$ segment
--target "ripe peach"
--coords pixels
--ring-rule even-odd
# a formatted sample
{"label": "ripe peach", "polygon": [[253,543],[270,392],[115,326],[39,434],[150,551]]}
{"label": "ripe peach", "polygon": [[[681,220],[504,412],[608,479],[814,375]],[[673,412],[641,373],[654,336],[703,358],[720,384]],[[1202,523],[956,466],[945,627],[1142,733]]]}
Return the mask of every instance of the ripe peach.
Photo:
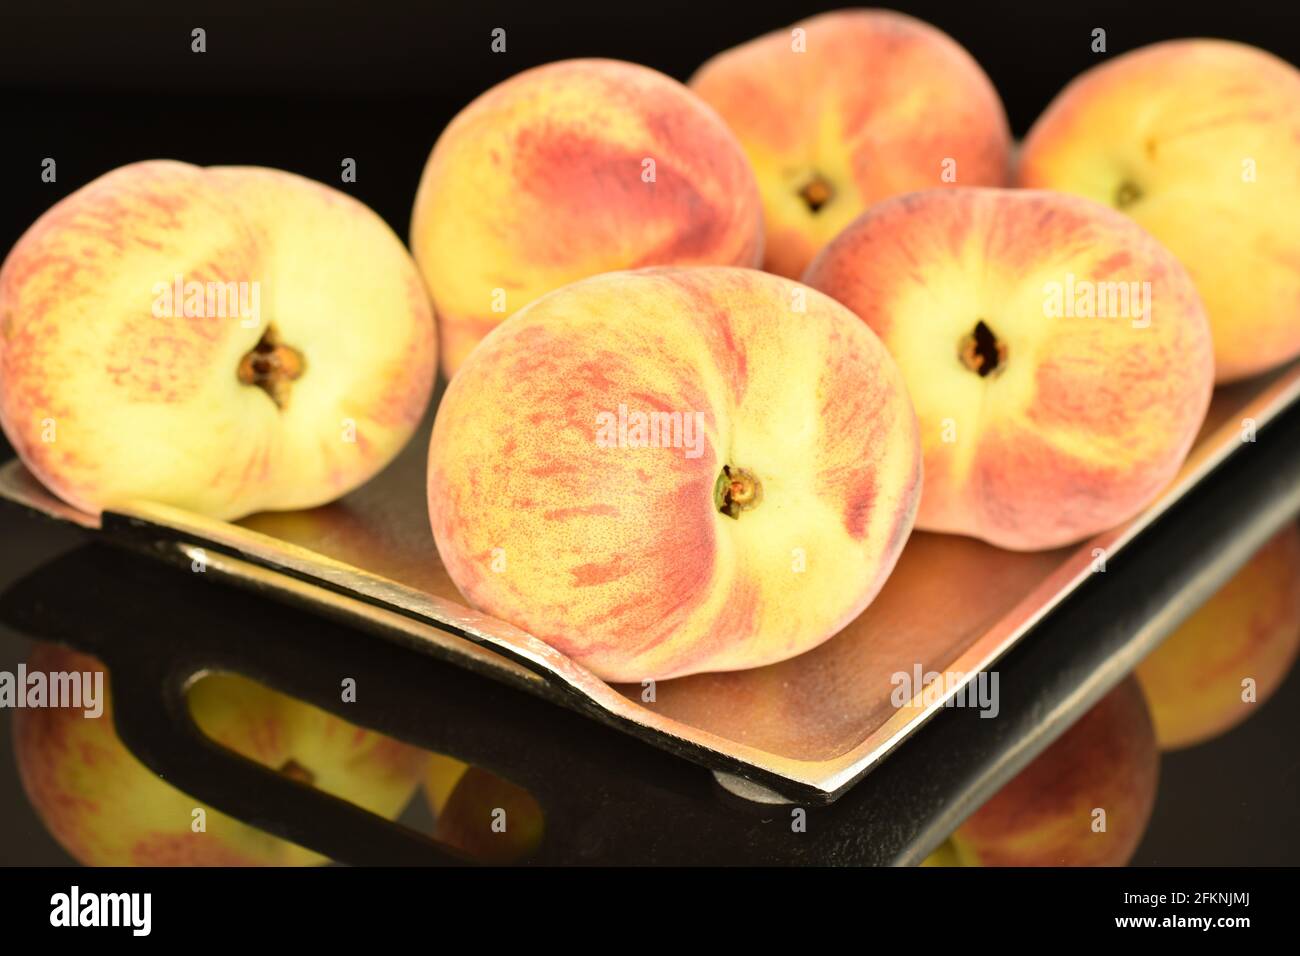
{"label": "ripe peach", "polygon": [[1037,191],[961,189],[934,190],[886,201],[864,214],[813,262],[804,280],[854,310],[880,336],[901,367],[921,424],[926,476],[917,527],[971,535],[1006,548],[1029,550],[1064,545],[1116,525],[1137,513],[1173,479],[1207,411],[1214,377],[1208,324],[1190,279],[1175,258],[1130,219],[1082,198]]}
{"label": "ripe peach", "polygon": [[[1266,544],[1246,565],[1139,665],[1136,672],[1150,705],[1160,746],[1168,751],[1212,739],[1243,721],[1284,681],[1300,650],[1300,532],[1290,524]],[[1243,700],[1245,679],[1253,680],[1253,700]]]}
{"label": "ripe peach", "polygon": [[440,406],[430,447],[429,508],[437,548],[453,581],[471,604],[530,632],[609,681],[630,681],[757,666],[790,657],[823,642],[859,614],[877,593],[909,534],[920,482],[916,424],[899,372],[875,336],[846,309],[797,283],[748,269],[701,267],[613,273],[573,284],[529,306],[487,338],[453,380]]}
{"label": "ripe peach", "polygon": [[798,279],[817,252],[868,206],[892,196],[951,183],[1004,186],[1010,174],[1010,136],[1006,116],[994,86],[972,57],[946,34],[910,16],[883,10],[848,10],[823,14],[743,44],[706,62],[689,82],[690,87],[718,110],[739,138],[757,174],[767,228],[766,270]]}
{"label": "ripe peach", "polygon": [[[15,710],[13,728],[16,763],[28,797],[51,834],[79,863],[97,866],[197,866],[306,865],[325,862],[323,857],[227,816],[191,798],[148,769],[126,748],[114,730],[110,684],[105,680],[103,714],[88,718],[83,708],[53,707]],[[379,814],[395,818],[412,798],[427,767],[427,753],[372,732],[363,731],[332,715],[236,675],[218,674],[201,679],[190,689],[190,710],[202,730],[217,742],[245,756]],[[56,645],[38,642],[30,655],[28,673],[93,672],[105,670],[96,658]],[[204,828],[196,829],[196,809],[204,811]]]}
{"label": "ripe peach", "polygon": [[1300,203],[1300,70],[1264,51],[1234,42],[1191,38],[1155,44],[1105,62],[1078,77],[1061,92],[1031,129],[1021,154],[1018,177],[1021,185],[1076,193],[1122,209],[1168,247],[1188,269],[1205,304],[1213,331],[1218,381],[1246,378],[1300,355]]}
{"label": "ripe peach", "polygon": [[544,831],[544,815],[540,806],[528,791],[486,770],[440,754],[432,754],[424,787],[426,799],[435,819],[434,838],[456,848],[476,862],[501,865],[519,862],[533,853],[541,843]]}
{"label": "ripe peach", "polygon": [[1129,676],[971,816],[926,863],[932,865],[999,866],[1123,866],[1130,860],[1146,830],[1154,804],[1159,770],[1159,757],[1151,720],[1138,684]]}
{"label": "ripe peach", "polygon": [[480,339],[510,314],[545,293],[578,279],[608,271],[656,265],[756,265],[761,261],[762,220],[755,178],[736,140],[712,110],[675,80],[640,65],[612,60],[584,59],[559,62],[528,70],[491,89],[463,109],[439,137],[421,178],[412,216],[411,246],[430,289],[440,321],[443,369],[450,378]]}
{"label": "ripe peach", "polygon": [[122,167],[90,183],[49,209],[19,240],[0,269],[0,424],[28,468],[56,495],[88,513],[142,498],[230,520],[258,510],[302,508],[322,504],[358,486],[383,468],[408,440],[428,403],[437,362],[433,318],[418,272],[400,242],[378,216],[353,199],[319,184],[275,169],[207,168],[156,160]]}

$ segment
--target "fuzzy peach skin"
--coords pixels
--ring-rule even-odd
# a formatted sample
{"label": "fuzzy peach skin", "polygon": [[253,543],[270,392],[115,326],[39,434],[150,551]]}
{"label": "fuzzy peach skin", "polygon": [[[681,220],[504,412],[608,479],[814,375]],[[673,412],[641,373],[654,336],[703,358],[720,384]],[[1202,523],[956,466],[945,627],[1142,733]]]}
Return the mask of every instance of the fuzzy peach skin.
{"label": "fuzzy peach skin", "polygon": [[646,266],[707,264],[757,266],[762,259],[762,219],[755,177],[735,139],[714,111],[676,81],[647,67],[614,60],[582,59],[557,62],[525,71],[484,93],[458,114],[439,137],[423,173],[412,213],[411,247],[431,291],[439,318],[443,367],[449,378],[488,331],[529,302],[567,283],[599,273]]}
{"label": "fuzzy peach skin", "polygon": [[[1138,684],[1129,676],[970,817],[928,861],[925,865],[1000,866],[1123,866],[1131,859],[1145,832],[1154,805],[1159,773],[1159,757],[1151,720]],[[1105,812],[1103,828],[1097,810]]]}
{"label": "fuzzy peach skin", "polygon": [[[885,10],[847,10],[823,14],[755,39],[709,60],[689,82],[691,88],[720,112],[740,140],[757,174],[767,229],[765,269],[798,279],[816,253],[868,206],[891,196],[947,184],[1004,186],[1010,175],[1010,135],[1005,112],[996,90],[975,60],[947,34],[915,18]],[[803,52],[796,51],[796,31],[802,31]]]}
{"label": "fuzzy peach skin", "polygon": [[[1248,563],[1139,665],[1136,672],[1151,707],[1160,747],[1168,751],[1211,740],[1247,719],[1285,680],[1300,650],[1300,532],[1290,524],[1259,551]],[[1254,681],[1253,700],[1243,699],[1246,678]]]}
{"label": "fuzzy peach skin", "polygon": [[[13,730],[15,756],[22,783],[32,805],[53,837],[80,863],[97,866],[271,866],[319,864],[325,858],[229,817],[187,796],[143,765],[122,743],[113,726],[111,681],[106,673],[103,685],[105,704],[101,717],[86,717],[84,708],[49,707],[14,710]],[[248,758],[391,819],[408,804],[427,771],[428,753],[372,732],[361,730],[329,714],[235,675],[217,674],[200,679],[189,691],[191,713],[202,730],[215,741]],[[88,655],[52,644],[37,643],[28,662],[28,672],[104,672],[103,664]],[[195,809],[204,810],[203,828],[195,830]]]}
{"label": "fuzzy peach skin", "polygon": [[[1190,279],[1174,257],[1129,219],[1092,201],[1050,192],[968,189],[929,191],[881,203],[858,219],[813,262],[804,280],[854,310],[880,336],[902,369],[920,420],[926,479],[918,520],[921,529],[972,535],[1002,547],[1029,551],[1063,545],[1105,530],[1135,515],[1174,478],[1207,411],[1214,377],[1208,324]],[[1109,317],[1089,315],[1104,298]],[[1131,293],[1126,309],[1120,290]]]}
{"label": "fuzzy peach skin", "polygon": [[[880,589],[910,532],[921,481],[915,419],[897,369],[875,336],[845,308],[788,280],[751,270],[707,267],[614,273],[573,284],[529,306],[486,339],[453,380],[439,408],[430,447],[429,505],[434,538],[451,578],[470,604],[532,633],[609,681],[635,681],[757,666],[796,655],[826,640],[860,613]],[[662,424],[637,430],[635,415],[680,415],[681,431]]]}
{"label": "fuzzy peach skin", "polygon": [[[151,160],[113,170],[59,202],[23,234],[0,268],[0,424],[27,467],[56,495],[88,513],[141,498],[229,520],[263,509],[307,508],[337,498],[380,471],[409,439],[428,402],[436,369],[436,339],[430,307],[417,270],[398,239],[375,213],[348,196],[293,174],[253,167],[202,168],[177,162]],[[183,280],[180,301],[173,294],[177,275]]]}
{"label": "fuzzy peach skin", "polygon": [[1110,60],[1079,76],[1060,93],[1030,130],[1020,157],[1018,176],[1021,185],[1076,193],[1119,208],[1151,232],[1185,264],[1204,300],[1213,330],[1218,379],[1225,382],[1251,376],[1300,355],[1300,131],[1300,70],[1264,51],[1234,42],[1200,39],[1163,42]]}

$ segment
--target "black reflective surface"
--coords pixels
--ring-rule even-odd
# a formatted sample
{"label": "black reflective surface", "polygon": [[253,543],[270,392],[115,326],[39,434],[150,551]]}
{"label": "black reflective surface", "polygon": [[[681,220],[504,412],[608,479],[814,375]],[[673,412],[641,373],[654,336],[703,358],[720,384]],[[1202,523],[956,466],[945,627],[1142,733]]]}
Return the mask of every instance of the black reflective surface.
{"label": "black reflective surface", "polygon": [[[716,862],[875,863],[904,859],[929,827],[962,802],[964,792],[1047,713],[1052,683],[1075,685],[1090,673],[1060,654],[1071,612],[1003,664],[1003,719],[982,722],[970,711],[946,711],[850,794],[830,807],[807,807],[807,832],[792,829],[792,808],[746,804],[719,788],[708,772],[553,705],[343,627],[131,553],[83,541],[79,534],[8,507],[0,509],[0,670],[15,671],[35,639],[72,644],[108,662],[116,692],[144,702],[167,673],[167,663],[196,655],[416,745],[481,767],[531,792],[545,817],[545,835],[529,861],[636,863]],[[1295,864],[1299,855],[1295,732],[1300,711],[1300,676],[1295,674],[1248,722],[1207,744],[1163,757],[1156,812],[1135,864]],[[170,766],[169,780],[219,795],[225,807],[348,862],[451,862],[465,857],[428,839],[429,817],[420,800],[412,800],[400,830],[374,817],[351,812],[260,767],[210,762],[231,758],[203,742],[167,740],[148,708],[138,708],[146,759]],[[22,791],[11,751],[12,712],[0,709],[0,863],[68,863]],[[343,704],[338,691],[341,675],[356,679],[357,700]],[[1124,618],[1094,599],[1082,605],[1100,620]],[[1097,628],[1095,654],[1104,655],[1104,628]],[[140,818],[120,825],[150,825],[145,806]],[[1033,678],[1043,666],[1059,680]],[[1236,495],[1234,482],[1222,482],[1223,495]],[[1171,527],[1191,527],[1192,511]]]}

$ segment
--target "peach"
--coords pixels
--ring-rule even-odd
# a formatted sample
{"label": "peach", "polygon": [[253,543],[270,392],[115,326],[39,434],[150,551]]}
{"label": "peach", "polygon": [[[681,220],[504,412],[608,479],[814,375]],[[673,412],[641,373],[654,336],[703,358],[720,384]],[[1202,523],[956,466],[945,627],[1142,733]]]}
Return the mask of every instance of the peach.
{"label": "peach", "polygon": [[1251,376],[1300,355],[1300,204],[1300,70],[1262,50],[1228,41],[1197,39],[1162,42],[1107,61],[1076,78],[1056,98],[1030,130],[1020,158],[1018,177],[1021,185],[1080,194],[1124,211],[1164,243],[1187,267],[1206,306],[1213,332],[1218,380],[1225,382]]}
{"label": "peach", "polygon": [[424,788],[427,801],[435,819],[434,838],[456,848],[475,862],[501,865],[519,862],[534,853],[542,841],[544,829],[544,812],[529,792],[486,770],[441,754],[432,754]]}
{"label": "peach", "polygon": [[1039,191],[960,189],[925,191],[878,204],[833,241],[810,267],[804,280],[852,309],[880,336],[901,367],[920,421],[926,475],[917,527],[974,536],[1005,548],[1031,550],[1065,545],[1114,526],[1136,514],[1173,479],[1207,411],[1213,383],[1213,359],[1208,324],[1191,280],[1175,258],[1129,218],[1087,199]]}
{"label": "peach", "polygon": [[689,82],[690,87],[719,112],[738,137],[757,173],[767,233],[765,269],[797,279],[818,251],[870,205],[892,196],[947,184],[1004,186],[1010,174],[1010,137],[1006,115],[994,86],[972,57],[945,33],[915,18],[884,10],[848,10],[823,14],[743,44],[709,60]]}
{"label": "peach", "polygon": [[[1161,749],[1172,750],[1207,741],[1242,722],[1281,685],[1300,652],[1300,532],[1290,524],[1267,543],[1248,563],[1139,665],[1136,672],[1148,699]],[[1250,697],[1246,697],[1246,679],[1252,681]]]}
{"label": "peach", "polygon": [[920,481],[916,424],[901,377],[882,345],[848,310],[797,283],[749,269],[698,267],[614,273],[571,284],[524,309],[487,338],[453,379],[438,411],[429,452],[429,509],[435,540],[451,579],[472,605],[529,632],[609,681],[635,681],[757,666],[796,655],[824,641],[859,614],[881,587],[910,532]]}
{"label": "peach", "polygon": [[436,369],[436,337],[426,293],[414,264],[384,221],[360,203],[320,184],[277,170],[238,167],[208,168],[153,160],[122,167],[90,183],[49,209],[19,240],[0,269],[0,424],[28,468],[56,495],[88,513],[145,499],[229,520],[263,509],[296,509],[322,504],[358,486],[383,468],[409,439],[428,402]]}
{"label": "peach", "polygon": [[523,72],[486,92],[461,111],[439,137],[422,175],[412,214],[411,247],[430,289],[439,318],[443,367],[449,378],[488,331],[532,300],[572,281],[608,271],[658,265],[757,265],[761,261],[762,221],[755,177],[734,137],[714,112],[678,82],[649,68],[616,60],[582,59],[553,63]]}
{"label": "peach", "polygon": [[[53,707],[15,710],[13,730],[16,761],[25,792],[52,836],[80,863],[97,866],[195,866],[306,865],[325,862],[323,857],[229,817],[187,796],[139,762],[118,737],[113,725],[110,683],[103,684],[106,702],[100,717],[87,717],[83,708]],[[190,711],[202,730],[215,741],[244,756],[389,818],[395,818],[412,798],[427,768],[427,753],[354,725],[236,675],[216,674],[200,679],[189,691]],[[103,664],[88,655],[52,644],[36,643],[31,654],[27,672],[103,672]],[[196,830],[196,809],[204,811],[204,827]]]}
{"label": "peach", "polygon": [[972,815],[925,864],[929,865],[1002,866],[1123,866],[1131,859],[1145,832],[1154,805],[1159,771],[1159,757],[1151,720],[1138,684],[1129,676]]}

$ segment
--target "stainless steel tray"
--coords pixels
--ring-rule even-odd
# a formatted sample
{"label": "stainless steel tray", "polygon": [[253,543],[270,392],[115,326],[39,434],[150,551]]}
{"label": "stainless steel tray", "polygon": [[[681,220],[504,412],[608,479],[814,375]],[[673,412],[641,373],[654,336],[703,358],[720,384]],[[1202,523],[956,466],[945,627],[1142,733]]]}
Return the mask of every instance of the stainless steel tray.
{"label": "stainless steel tray", "polygon": [[[1218,389],[1199,439],[1179,475],[1158,501],[1131,522],[1077,546],[1040,553],[1011,553],[965,538],[916,532],[878,599],[844,631],[817,649],[789,661],[742,672],[696,675],[658,683],[649,702],[641,685],[611,685],[525,632],[466,607],[437,558],[425,512],[425,430],[381,476],[338,502],[311,511],[259,514],[232,525],[163,506],[143,505],[93,518],[53,498],[16,460],[0,468],[0,498],[99,534],[330,616],[352,621],[371,632],[442,657],[562,703],[712,768],[755,781],[789,798],[824,802],[835,799],[938,710],[974,675],[990,666],[1092,572],[1099,554],[1110,560],[1219,463],[1248,447],[1245,436],[1300,399],[1299,362],[1256,380]],[[962,674],[944,693],[900,707],[892,705],[895,673],[930,672]]]}

